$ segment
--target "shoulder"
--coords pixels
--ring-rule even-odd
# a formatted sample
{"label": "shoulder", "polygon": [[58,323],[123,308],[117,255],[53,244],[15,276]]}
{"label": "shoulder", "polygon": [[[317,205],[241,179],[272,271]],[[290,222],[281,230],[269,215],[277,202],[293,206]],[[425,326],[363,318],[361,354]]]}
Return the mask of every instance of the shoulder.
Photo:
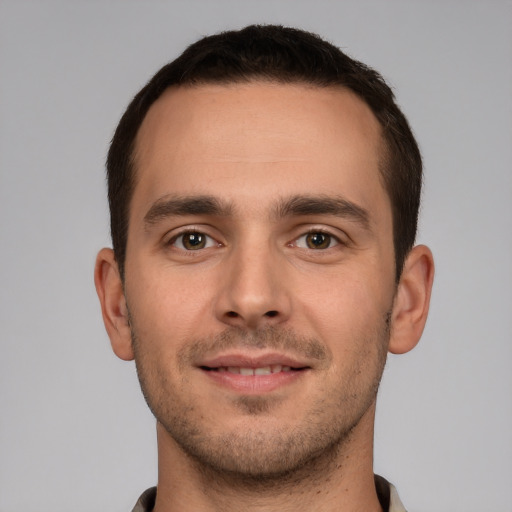
{"label": "shoulder", "polygon": [[380,503],[384,511],[391,512],[407,512],[399,497],[397,490],[394,486],[384,478],[378,475],[375,475],[375,484]]}
{"label": "shoulder", "polygon": [[153,487],[146,490],[140,497],[135,506],[132,510],[132,512],[151,512],[154,508],[156,496],[156,492],[157,488]]}

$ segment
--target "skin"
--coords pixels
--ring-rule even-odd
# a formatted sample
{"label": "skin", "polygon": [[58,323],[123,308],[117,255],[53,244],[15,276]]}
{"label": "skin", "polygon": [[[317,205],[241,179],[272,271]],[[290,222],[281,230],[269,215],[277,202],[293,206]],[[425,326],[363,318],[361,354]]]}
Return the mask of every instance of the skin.
{"label": "skin", "polygon": [[[395,282],[391,208],[377,168],[382,150],[380,126],[369,108],[351,92],[340,89],[255,82],[225,86],[211,85],[167,90],[148,112],[136,140],[137,181],[130,209],[125,280],[122,284],[111,249],[103,249],[98,255],[95,278],[105,323],[115,353],[124,360],[135,359],[144,394],[157,419],[159,464],[156,512],[241,509],[250,511],[263,510],[381,511],[373,481],[372,454],[375,399],[387,352],[405,353],[418,343],[426,319],[433,276],[433,261],[429,249],[419,245],[410,252],[398,286]],[[295,365],[296,370],[268,377],[227,377],[217,369],[223,365],[261,367],[269,362]]]}

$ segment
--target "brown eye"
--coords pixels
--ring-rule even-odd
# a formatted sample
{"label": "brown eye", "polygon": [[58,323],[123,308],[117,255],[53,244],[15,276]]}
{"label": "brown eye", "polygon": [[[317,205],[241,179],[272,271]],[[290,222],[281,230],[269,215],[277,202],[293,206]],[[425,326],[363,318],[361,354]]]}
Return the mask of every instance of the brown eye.
{"label": "brown eye", "polygon": [[212,247],[216,245],[215,241],[210,237],[200,232],[187,232],[179,235],[172,241],[172,245],[180,249],[188,251],[193,251],[200,250],[205,248]]}
{"label": "brown eye", "polygon": [[186,249],[191,250],[201,249],[205,247],[206,240],[205,236],[199,233],[188,233],[182,236],[183,245]]}
{"label": "brown eye", "polygon": [[323,232],[311,232],[299,237],[296,241],[296,246],[302,248],[317,250],[327,249],[339,244],[338,240],[333,236],[327,233]]}

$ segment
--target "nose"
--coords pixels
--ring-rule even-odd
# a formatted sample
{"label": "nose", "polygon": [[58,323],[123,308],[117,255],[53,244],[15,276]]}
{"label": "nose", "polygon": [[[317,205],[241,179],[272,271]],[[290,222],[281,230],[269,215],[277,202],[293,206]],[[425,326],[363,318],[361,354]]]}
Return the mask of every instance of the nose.
{"label": "nose", "polygon": [[267,326],[280,324],[286,322],[289,318],[291,310],[291,298],[288,292],[289,286],[286,277],[286,262],[276,254],[268,247],[256,248],[234,251],[225,263],[222,282],[216,302],[216,316],[222,322],[228,325],[253,330]]}

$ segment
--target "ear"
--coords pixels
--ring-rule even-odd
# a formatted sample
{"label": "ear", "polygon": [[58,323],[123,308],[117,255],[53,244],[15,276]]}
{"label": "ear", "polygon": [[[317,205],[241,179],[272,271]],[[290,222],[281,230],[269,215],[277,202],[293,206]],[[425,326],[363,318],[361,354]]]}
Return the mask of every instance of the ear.
{"label": "ear", "polygon": [[421,336],[427,319],[434,274],[434,263],[432,254],[429,248],[423,245],[418,245],[411,250],[406,259],[398,287],[393,306],[391,322],[391,331],[389,347],[389,351],[396,354],[406,353],[415,347]]}
{"label": "ear", "polygon": [[131,360],[134,358],[131,340],[131,330],[128,316],[128,312],[122,283],[117,264],[112,249],[103,248],[98,254],[96,261],[94,277],[96,289],[101,305],[103,319],[114,353],[120,358],[124,360]]}

